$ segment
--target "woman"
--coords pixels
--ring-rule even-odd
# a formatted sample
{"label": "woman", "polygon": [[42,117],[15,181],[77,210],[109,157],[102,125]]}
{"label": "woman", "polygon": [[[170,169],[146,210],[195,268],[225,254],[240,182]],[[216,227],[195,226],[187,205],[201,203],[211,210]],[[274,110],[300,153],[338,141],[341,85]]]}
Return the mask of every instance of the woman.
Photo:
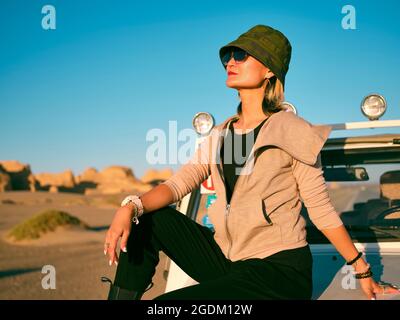
{"label": "woman", "polygon": [[[329,126],[314,126],[292,113],[283,111],[280,106],[284,98],[284,86],[291,56],[291,44],[282,33],[268,26],[257,25],[232,42],[220,49],[220,57],[228,75],[226,85],[237,90],[241,101],[236,114],[215,127],[198,149],[190,161],[168,180],[139,197],[132,196],[125,199],[117,212],[107,233],[104,251],[110,258],[109,263],[118,265],[115,281],[111,286],[109,299],[139,299],[150,284],[159,260],[159,250],[165,252],[176,264],[199,284],[163,294],[155,299],[310,299],[312,295],[312,257],[306,239],[305,220],[301,215],[301,197],[313,222],[330,241],[353,269],[368,299],[385,290],[374,281],[369,266],[353,244],[340,218],[331,204],[322,173],[319,153],[331,130]],[[208,212],[215,229],[215,235],[209,228],[202,226],[169,206],[199,186],[210,174],[213,178],[217,199]],[[118,259],[116,252],[117,244],[120,237],[122,250]],[[394,288],[388,287],[386,293],[399,292]]]}

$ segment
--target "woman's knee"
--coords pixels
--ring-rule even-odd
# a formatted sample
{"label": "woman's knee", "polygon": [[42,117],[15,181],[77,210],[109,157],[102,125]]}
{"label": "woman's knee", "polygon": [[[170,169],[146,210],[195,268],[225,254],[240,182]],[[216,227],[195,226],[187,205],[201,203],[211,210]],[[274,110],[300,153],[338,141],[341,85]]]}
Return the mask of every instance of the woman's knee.
{"label": "woman's knee", "polygon": [[155,234],[157,238],[162,238],[165,236],[172,237],[177,229],[178,231],[182,225],[182,219],[189,219],[188,217],[173,208],[169,206],[166,206],[152,212],[144,213],[139,219],[139,224],[132,223],[132,230],[129,238],[141,238],[146,242],[151,240]]}

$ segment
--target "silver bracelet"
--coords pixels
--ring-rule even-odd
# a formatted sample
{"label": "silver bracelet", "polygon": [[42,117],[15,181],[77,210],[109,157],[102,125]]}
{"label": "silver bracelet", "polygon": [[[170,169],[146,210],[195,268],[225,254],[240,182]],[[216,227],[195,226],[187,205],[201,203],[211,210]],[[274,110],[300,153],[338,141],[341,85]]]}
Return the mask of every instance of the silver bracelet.
{"label": "silver bracelet", "polygon": [[142,202],[139,196],[135,195],[129,195],[121,202],[121,206],[124,206],[130,203],[133,203],[135,208],[135,210],[134,214],[132,218],[132,222],[136,224],[140,223],[139,222],[138,218],[144,213],[144,210]]}

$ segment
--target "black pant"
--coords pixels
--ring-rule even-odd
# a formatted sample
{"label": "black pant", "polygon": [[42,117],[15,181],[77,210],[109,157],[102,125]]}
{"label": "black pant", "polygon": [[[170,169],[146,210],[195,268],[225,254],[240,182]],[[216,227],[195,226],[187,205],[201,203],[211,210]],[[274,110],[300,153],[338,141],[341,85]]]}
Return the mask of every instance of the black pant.
{"label": "black pant", "polygon": [[213,233],[209,228],[202,226],[171,207],[165,207],[159,210],[145,214],[139,218],[139,225],[133,224],[127,247],[127,254],[121,251],[115,279],[115,285],[130,290],[143,291],[150,284],[159,262],[159,251],[161,250],[173,260],[182,270],[199,283],[194,285],[169,292],[156,297],[155,299],[291,299],[311,299],[312,293],[312,256],[308,245],[302,248],[282,251],[263,259],[254,258],[233,262],[225,257],[220,248],[213,238]]}

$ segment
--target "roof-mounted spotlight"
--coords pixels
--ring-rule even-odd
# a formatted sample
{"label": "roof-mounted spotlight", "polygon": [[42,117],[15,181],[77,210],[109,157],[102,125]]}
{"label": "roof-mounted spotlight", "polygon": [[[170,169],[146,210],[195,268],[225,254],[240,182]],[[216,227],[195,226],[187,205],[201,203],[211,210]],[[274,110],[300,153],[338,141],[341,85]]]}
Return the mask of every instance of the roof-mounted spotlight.
{"label": "roof-mounted spotlight", "polygon": [[287,112],[292,112],[297,115],[297,110],[293,104],[288,102],[289,101],[283,101],[281,104],[282,108]]}
{"label": "roof-mounted spotlight", "polygon": [[215,122],[213,117],[210,113],[206,112],[198,112],[193,118],[193,119],[192,123],[195,131],[200,135],[205,135],[209,133],[212,129],[214,126]]}
{"label": "roof-mounted spotlight", "polygon": [[387,106],[386,101],[382,95],[376,94],[370,94],[363,99],[361,105],[361,110],[364,115],[370,120],[378,120],[385,112],[387,108]]}

